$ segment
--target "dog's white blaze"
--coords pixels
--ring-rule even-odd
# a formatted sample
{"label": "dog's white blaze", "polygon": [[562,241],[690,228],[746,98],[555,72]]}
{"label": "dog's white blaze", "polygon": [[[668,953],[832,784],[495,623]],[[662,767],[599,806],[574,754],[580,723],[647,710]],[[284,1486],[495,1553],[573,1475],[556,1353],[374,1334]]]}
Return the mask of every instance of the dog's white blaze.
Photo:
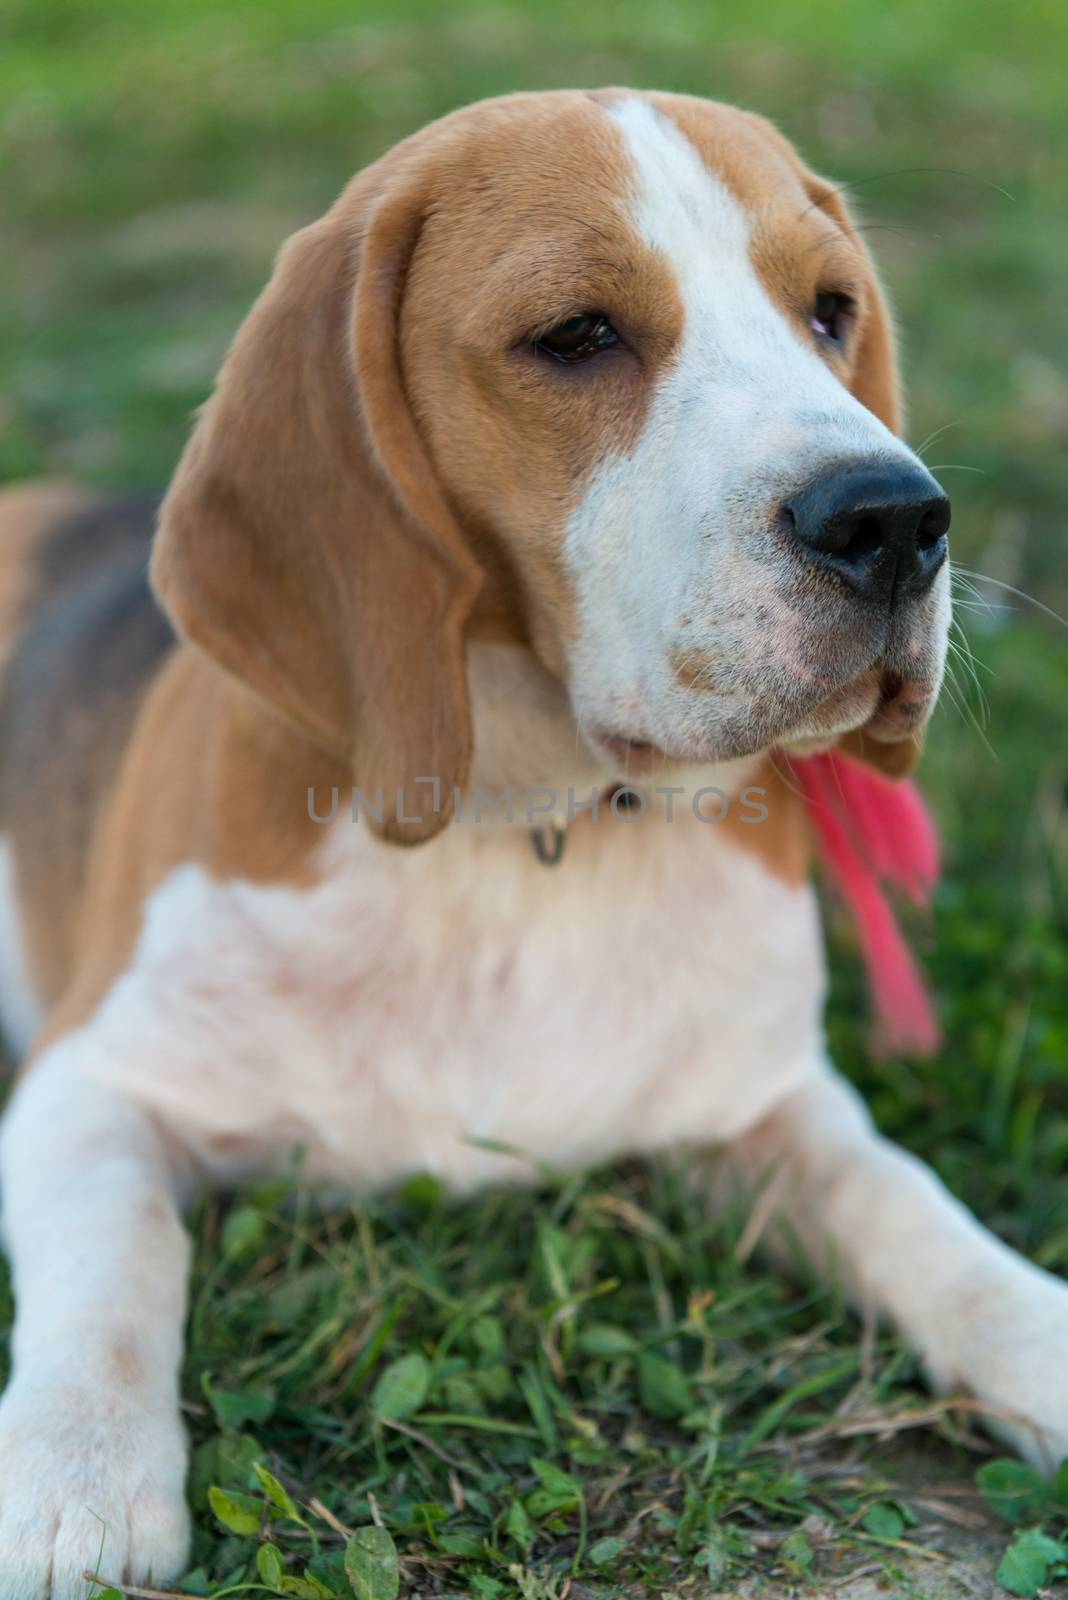
{"label": "dog's white blaze", "polygon": [[[791,559],[769,533],[769,518],[777,503],[827,463],[857,456],[904,462],[914,459],[905,446],[839,383],[802,333],[773,304],[749,260],[749,222],[737,200],[706,166],[680,130],[643,100],[624,99],[607,112],[618,128],[630,169],[629,219],[638,236],[670,266],[685,314],[680,349],[652,397],[642,434],[630,453],[610,457],[596,470],[568,526],[565,553],[579,599],[580,633],[572,657],[574,701],[579,718],[661,743],[680,756],[700,749],[705,717],[745,719],[755,694],[786,692],[799,669],[791,644],[800,627],[795,580],[784,603],[781,584]],[[715,708],[680,694],[670,666],[671,649],[679,644],[718,654]]]}

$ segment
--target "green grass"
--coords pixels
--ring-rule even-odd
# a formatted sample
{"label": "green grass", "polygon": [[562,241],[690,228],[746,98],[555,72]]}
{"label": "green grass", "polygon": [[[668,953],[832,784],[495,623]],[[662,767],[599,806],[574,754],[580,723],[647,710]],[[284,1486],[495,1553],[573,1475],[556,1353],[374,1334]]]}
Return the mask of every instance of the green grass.
{"label": "green grass", "polygon": [[[0,344],[0,479],[59,472],[105,483],[163,483],[228,341],[286,233],[318,213],[355,168],[424,120],[483,93],[571,83],[634,82],[733,98],[777,119],[817,167],[853,185],[899,311],[915,442],[947,428],[926,453],[954,495],[957,560],[1068,612],[1068,324],[1065,142],[1068,108],[1060,5],[772,0],[760,7],[695,0],[371,5],[330,0],[214,6],[203,0],[11,0],[0,15],[0,294],[11,324]],[[282,1587],[259,1536],[224,1531],[206,1493],[252,1494],[251,1460],[261,1460],[295,1498],[302,1522],[275,1512],[270,1538],[294,1583],[310,1564],[328,1593],[346,1594],[340,1526],[388,1528],[414,1592],[546,1600],[572,1593],[708,1591],[826,1592],[854,1560],[885,1569],[891,1594],[952,1592],[953,1563],[911,1556],[910,1545],[960,1554],[974,1537],[930,1509],[932,1481],[971,1510],[976,1438],[948,1411],[908,1451],[844,1431],[848,1419],[926,1409],[912,1362],[888,1337],[863,1347],[833,1288],[785,1283],[734,1257],[741,1219],[703,1219],[673,1172],[635,1168],[449,1205],[426,1182],[352,1212],[322,1212],[297,1184],[206,1203],[197,1221],[198,1255],[185,1392],[195,1448],[196,1565],[187,1592],[319,1593]],[[926,943],[947,1037],[939,1063],[868,1062],[861,981],[846,931],[831,916],[835,977],[829,1024],[839,1062],[863,1087],[882,1127],[923,1156],[1008,1240],[1054,1270],[1068,1272],[1068,974],[1065,802],[1068,632],[1003,589],[960,594],[982,697],[962,664],[934,726],[924,776],[948,844],[947,873]],[[1063,1514],[1037,1502],[1028,1513],[1056,1532]]]}
{"label": "green grass", "polygon": [[[401,1551],[405,1573],[420,1591],[550,1597],[569,1574],[595,1589],[638,1584],[659,1595],[693,1572],[715,1585],[774,1552],[774,1564],[799,1577],[833,1544],[832,1571],[850,1548],[894,1560],[913,1515],[886,1475],[844,1460],[835,1409],[848,1402],[851,1417],[896,1414],[911,1403],[912,1361],[888,1339],[863,1352],[832,1291],[786,1285],[736,1261],[737,1219],[708,1220],[677,1172],[636,1170],[548,1182],[536,1202],[523,1192],[490,1195],[475,1206],[449,1205],[425,1179],[391,1201],[323,1215],[276,1186],[248,1196],[226,1214],[215,1200],[202,1213],[187,1392],[195,1437],[193,1497],[202,1518],[196,1553],[203,1576],[238,1581],[254,1555],[257,1533],[223,1541],[207,1507],[209,1486],[247,1492],[250,1460],[266,1461],[305,1507],[314,1491],[347,1528],[381,1517]],[[345,1542],[322,1516],[304,1511],[308,1528],[277,1518],[272,1541],[303,1567],[314,1528],[329,1563]],[[872,1508],[890,1503],[890,1535],[869,1532]]]}

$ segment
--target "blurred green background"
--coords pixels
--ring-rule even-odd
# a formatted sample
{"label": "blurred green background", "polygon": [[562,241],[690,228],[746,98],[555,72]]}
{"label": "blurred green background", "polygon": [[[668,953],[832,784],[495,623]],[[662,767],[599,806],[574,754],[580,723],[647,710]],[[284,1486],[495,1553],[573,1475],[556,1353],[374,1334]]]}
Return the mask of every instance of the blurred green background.
{"label": "blurred green background", "polygon": [[[953,495],[955,560],[973,576],[960,582],[955,662],[923,768],[949,857],[927,954],[948,1037],[942,1059],[930,1065],[867,1061],[860,979],[846,930],[831,930],[838,957],[830,1025],[839,1060],[862,1084],[882,1125],[927,1158],[1008,1239],[1058,1271],[1068,1271],[1068,855],[1064,822],[1068,672],[1068,574],[1068,163],[1068,29],[1061,0],[1002,6],[975,0],[620,0],[430,4],[425,0],[278,0],[219,5],[193,0],[0,0],[0,480],[56,473],[109,484],[164,485],[228,342],[287,234],[322,211],[354,170],[423,122],[473,98],[515,89],[624,82],[727,98],[774,118],[815,168],[850,186],[897,309],[910,403],[909,434]],[[220,1302],[216,1324],[197,1324],[218,1367],[253,1339],[225,1334],[230,1301]]]}

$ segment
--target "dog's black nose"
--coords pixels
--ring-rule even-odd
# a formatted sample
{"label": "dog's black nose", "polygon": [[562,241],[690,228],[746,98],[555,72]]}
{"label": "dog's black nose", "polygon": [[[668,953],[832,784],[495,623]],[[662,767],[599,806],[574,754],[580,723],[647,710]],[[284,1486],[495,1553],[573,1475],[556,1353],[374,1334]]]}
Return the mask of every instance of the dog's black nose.
{"label": "dog's black nose", "polygon": [[931,585],[946,556],[951,504],[936,482],[919,463],[896,466],[868,463],[851,463],[822,473],[793,496],[783,507],[786,520],[808,559],[820,569],[833,573],[865,599],[889,606],[920,595]]}

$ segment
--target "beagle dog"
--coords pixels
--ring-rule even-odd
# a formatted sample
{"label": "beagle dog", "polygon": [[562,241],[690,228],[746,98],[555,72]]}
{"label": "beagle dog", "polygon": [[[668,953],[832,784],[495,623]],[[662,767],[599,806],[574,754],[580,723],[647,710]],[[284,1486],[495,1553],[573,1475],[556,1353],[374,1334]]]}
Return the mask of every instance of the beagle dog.
{"label": "beagle dog", "polygon": [[1044,1469],[1068,1452],[1068,1288],[999,1244],[917,1162],[883,1140],[824,1052],[824,962],[801,804],[784,760],[843,742],[886,771],[909,767],[942,677],[950,605],[945,497],[901,437],[893,342],[882,292],[842,197],[759,117],[696,98],[615,90],[514,95],[457,111],[402,143],[352,181],[326,215],[291,239],[234,344],[162,503],[33,487],[3,496],[0,1009],[23,1065],[0,1139],[4,1232],[17,1298],[12,1378],[0,1404],[0,1598],[81,1597],[106,1527],[102,1571],[135,1583],[173,1579],[188,1552],[177,1385],[188,1260],[181,1206],[197,1185],[281,1169],[299,1144],[312,1181],[365,1189],[429,1169],[458,1191],[631,1153],[686,1148],[711,1204],[727,1185],[763,1190],[771,1249],[782,1217],[817,1265],[832,1257],[854,1301],[900,1326],[938,1386],[979,1396],[996,1431]]}

